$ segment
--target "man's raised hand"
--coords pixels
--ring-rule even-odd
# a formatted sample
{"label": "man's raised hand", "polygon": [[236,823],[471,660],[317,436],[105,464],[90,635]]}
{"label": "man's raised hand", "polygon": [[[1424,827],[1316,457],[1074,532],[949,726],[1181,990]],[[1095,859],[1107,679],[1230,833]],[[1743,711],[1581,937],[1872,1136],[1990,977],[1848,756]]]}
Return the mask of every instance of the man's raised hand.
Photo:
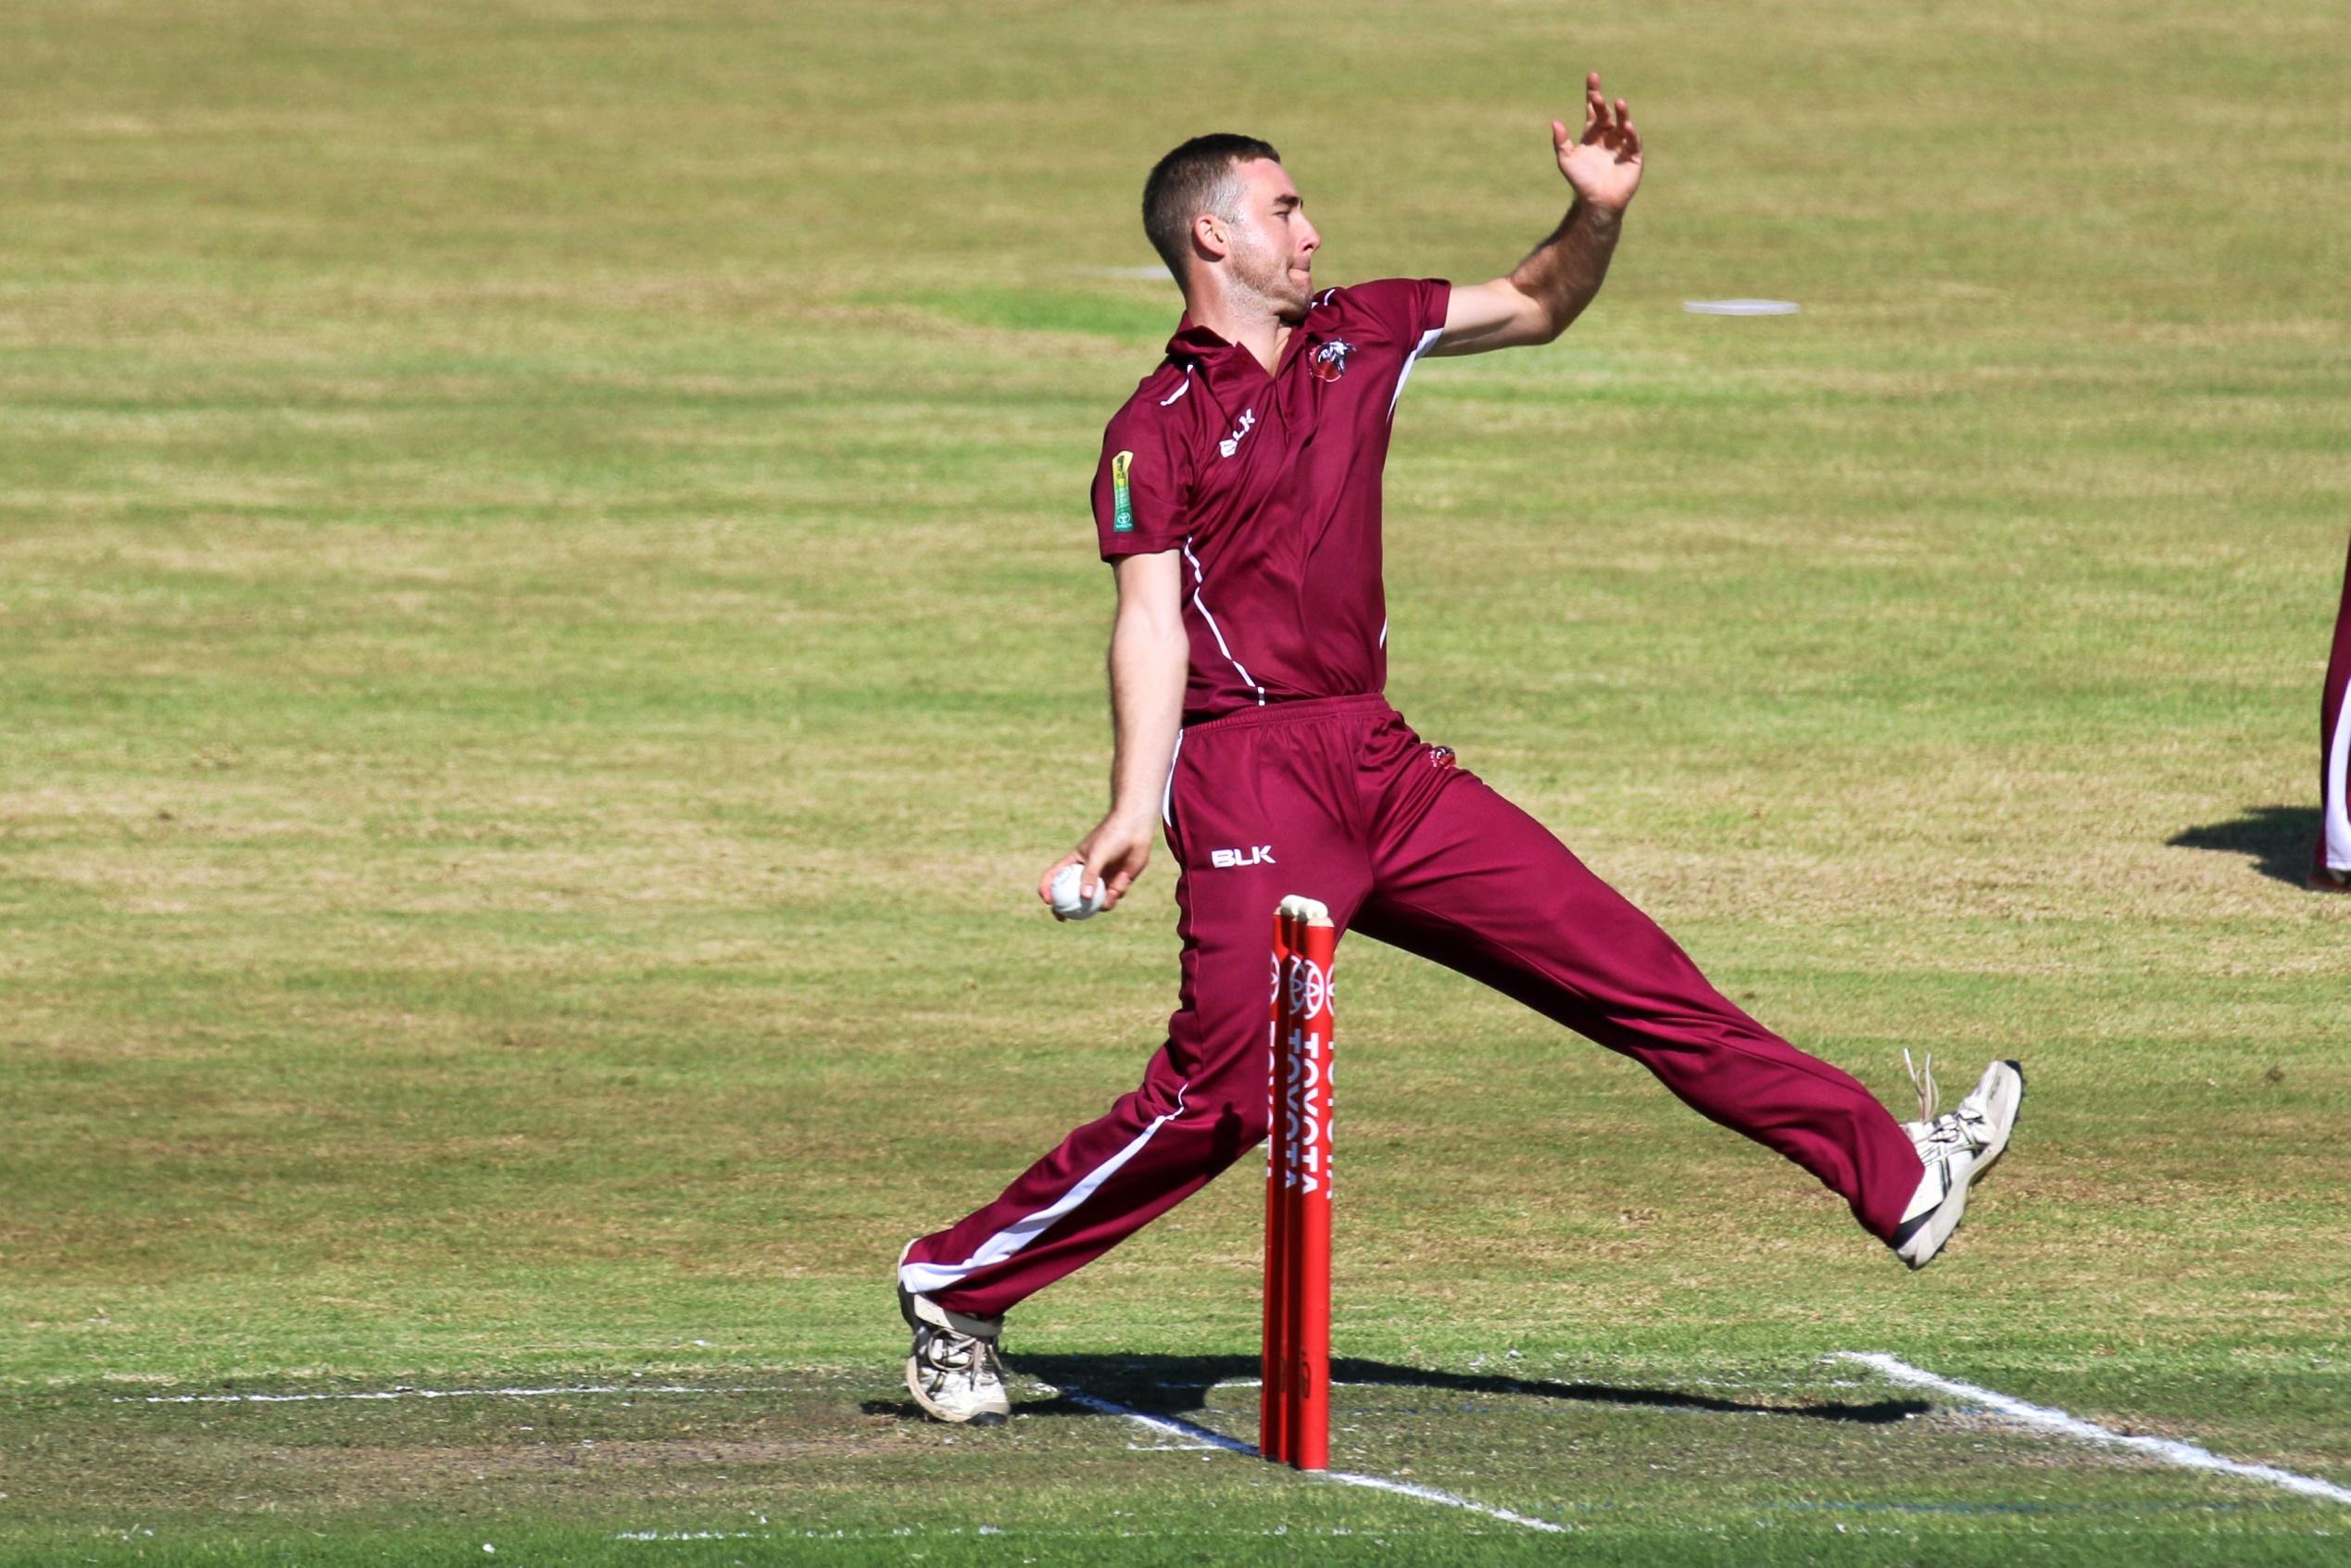
{"label": "man's raised hand", "polygon": [[1612,106],[1602,91],[1601,76],[1595,70],[1587,76],[1584,125],[1580,138],[1572,138],[1565,122],[1554,119],[1551,126],[1560,169],[1580,200],[1616,211],[1624,210],[1640,184],[1642,169],[1642,146],[1627,102],[1619,97]]}

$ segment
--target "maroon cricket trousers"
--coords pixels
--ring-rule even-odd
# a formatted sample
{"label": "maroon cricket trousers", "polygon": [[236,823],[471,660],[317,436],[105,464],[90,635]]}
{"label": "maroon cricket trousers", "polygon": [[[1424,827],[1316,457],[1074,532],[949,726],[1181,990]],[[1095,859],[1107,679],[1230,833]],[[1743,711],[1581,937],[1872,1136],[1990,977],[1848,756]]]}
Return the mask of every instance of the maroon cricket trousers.
{"label": "maroon cricket trousers", "polygon": [[1167,791],[1167,839],[1179,866],[1180,1005],[1138,1089],[1073,1133],[985,1208],[912,1246],[900,1279],[953,1311],[990,1318],[1092,1260],[1190,1195],[1259,1143],[1267,1132],[1268,944],[1275,904],[1293,892],[1325,901],[1340,934],[1362,933],[1476,978],[1647,1068],[1697,1111],[1786,1155],[1846,1199],[1865,1229],[1891,1239],[1923,1168],[1904,1128],[1857,1080],[1792,1047],[1725,998],[1655,924],[1596,876],[1545,828],[1409,728],[1381,696],[1352,696],[1266,704],[1185,729]]}
{"label": "maroon cricket trousers", "polygon": [[2351,805],[2346,804],[2346,789],[2351,789],[2351,703],[2345,696],[2351,690],[2351,562],[2347,562],[2327,674],[2322,692],[2320,721],[2320,759],[2321,829],[2314,856],[2313,879],[2323,884],[2329,873],[2351,876]]}

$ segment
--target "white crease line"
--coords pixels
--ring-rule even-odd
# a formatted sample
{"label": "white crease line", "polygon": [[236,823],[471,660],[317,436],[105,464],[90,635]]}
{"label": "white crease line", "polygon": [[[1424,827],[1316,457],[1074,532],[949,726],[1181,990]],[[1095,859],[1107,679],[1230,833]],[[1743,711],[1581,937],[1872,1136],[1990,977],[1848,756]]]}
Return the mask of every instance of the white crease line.
{"label": "white crease line", "polygon": [[266,1403],[344,1400],[372,1401],[417,1399],[506,1398],[522,1399],[573,1395],[633,1394],[724,1394],[794,1391],[782,1386],[734,1386],[617,1385],[432,1390],[403,1388],[381,1391],[231,1394],[117,1397],[115,1401],[176,1404],[207,1403]]}
{"label": "white crease line", "polygon": [[[1567,1533],[1570,1526],[1530,1517],[1435,1488],[1374,1475],[1331,1470],[1301,1473],[1328,1482],[1387,1492],[1459,1508],[1545,1533]],[[1154,1416],[1062,1386],[1057,1391],[1072,1402],[1099,1412],[1121,1416],[1163,1436],[1188,1438],[1217,1449],[1251,1458],[1260,1457],[1256,1447],[1179,1418]]]}
{"label": "white crease line", "polygon": [[2176,1440],[2118,1432],[2051,1407],[2037,1405],[1984,1387],[1933,1374],[1883,1352],[1835,1352],[1829,1359],[1867,1365],[1892,1382],[1932,1389],[1992,1411],[2025,1425],[2057,1433],[2086,1442],[2127,1448],[2176,1466],[2260,1480],[2305,1495],[2351,1505],[2351,1488],[2269,1466],[2230,1460],[2199,1447]]}
{"label": "white crease line", "polygon": [[[1810,1389],[1820,1386],[1849,1388],[1862,1386],[1859,1379],[1808,1380],[1804,1382],[1698,1378],[1678,1380],[1691,1386],[1747,1391]],[[1520,1391],[1555,1390],[1577,1391],[1582,1385],[1540,1377],[1528,1374],[1490,1373],[1475,1368],[1468,1375],[1488,1377],[1518,1386]],[[1412,1374],[1392,1377],[1352,1380],[1331,1379],[1330,1387],[1428,1388],[1442,1391],[1444,1386]],[[1170,1380],[1157,1382],[1156,1386],[1169,1389],[1207,1391],[1262,1387],[1262,1379],[1235,1376],[1202,1385],[1196,1381]],[[1791,1411],[1762,1413],[1798,1413]]]}
{"label": "white crease line", "polygon": [[[1862,1386],[1859,1380],[1844,1379],[1794,1381],[1727,1379],[1693,1377],[1677,1380],[1691,1386],[1742,1390],[1807,1390],[1820,1386],[1847,1388]],[[1578,1389],[1578,1384],[1524,1374],[1492,1373],[1473,1367],[1467,1375],[1489,1377],[1531,1389]],[[1354,1380],[1331,1379],[1330,1387],[1416,1387],[1442,1389],[1444,1386],[1428,1382],[1426,1378],[1408,1374],[1392,1377]],[[1163,1380],[1154,1386],[1168,1389],[1213,1391],[1229,1388],[1256,1388],[1262,1386],[1262,1379],[1251,1377],[1223,1378],[1205,1385],[1193,1380]]]}

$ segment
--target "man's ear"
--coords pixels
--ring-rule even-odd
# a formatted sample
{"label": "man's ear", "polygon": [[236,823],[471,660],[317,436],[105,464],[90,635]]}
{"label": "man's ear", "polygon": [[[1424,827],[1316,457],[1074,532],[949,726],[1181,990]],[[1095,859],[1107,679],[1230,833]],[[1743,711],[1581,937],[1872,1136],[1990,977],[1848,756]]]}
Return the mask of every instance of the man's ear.
{"label": "man's ear", "polygon": [[1231,245],[1230,235],[1224,221],[1213,213],[1204,213],[1194,218],[1191,232],[1195,252],[1204,259],[1213,260],[1222,259],[1230,253]]}

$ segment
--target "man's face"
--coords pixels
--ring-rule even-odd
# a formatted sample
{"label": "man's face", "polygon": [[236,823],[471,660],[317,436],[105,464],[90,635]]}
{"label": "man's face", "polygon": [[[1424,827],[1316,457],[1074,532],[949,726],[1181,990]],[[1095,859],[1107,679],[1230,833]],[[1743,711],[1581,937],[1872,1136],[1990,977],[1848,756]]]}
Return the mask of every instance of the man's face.
{"label": "man's face", "polygon": [[1293,323],[1303,319],[1312,292],[1311,261],[1320,244],[1320,235],[1304,213],[1302,197],[1281,164],[1258,158],[1237,166],[1233,171],[1239,187],[1234,218],[1226,226],[1229,247],[1226,262],[1235,280],[1267,302],[1278,319]]}

